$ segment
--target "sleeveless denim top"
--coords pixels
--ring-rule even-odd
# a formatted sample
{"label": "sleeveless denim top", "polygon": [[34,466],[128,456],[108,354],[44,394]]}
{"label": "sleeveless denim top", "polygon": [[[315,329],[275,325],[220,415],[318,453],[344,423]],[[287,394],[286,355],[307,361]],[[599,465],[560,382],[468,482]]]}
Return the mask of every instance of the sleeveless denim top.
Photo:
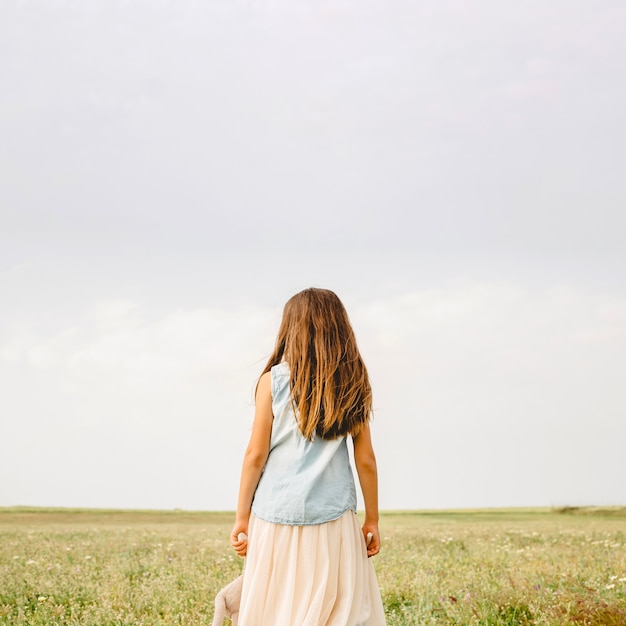
{"label": "sleeveless denim top", "polygon": [[349,509],[356,511],[356,488],[349,458],[345,436],[334,440],[325,440],[317,436],[311,442],[305,439],[298,426],[291,402],[290,391],[290,373],[288,365],[283,362],[271,368],[271,384],[273,420],[268,458],[255,493],[252,505],[254,515],[269,522],[293,525],[307,525],[318,524],[337,519]]}

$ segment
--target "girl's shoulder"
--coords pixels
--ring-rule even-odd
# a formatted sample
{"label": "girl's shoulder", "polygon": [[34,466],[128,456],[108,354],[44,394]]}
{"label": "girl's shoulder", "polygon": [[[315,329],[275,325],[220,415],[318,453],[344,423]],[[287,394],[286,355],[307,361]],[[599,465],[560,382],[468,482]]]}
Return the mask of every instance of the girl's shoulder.
{"label": "girl's shoulder", "polygon": [[271,381],[272,396],[275,400],[282,396],[285,390],[289,391],[290,385],[290,370],[288,364],[284,361],[271,367],[270,371]]}
{"label": "girl's shoulder", "polygon": [[272,378],[276,377],[285,376],[289,376],[290,372],[289,365],[284,361],[283,361],[271,367],[271,372]]}

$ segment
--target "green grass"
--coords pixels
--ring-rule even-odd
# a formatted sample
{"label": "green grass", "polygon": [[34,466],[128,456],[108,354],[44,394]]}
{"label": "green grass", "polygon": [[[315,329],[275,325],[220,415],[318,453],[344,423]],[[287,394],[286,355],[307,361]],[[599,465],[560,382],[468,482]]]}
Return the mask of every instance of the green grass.
{"label": "green grass", "polygon": [[[491,626],[624,626],[626,622],[626,508],[615,507],[607,509],[531,509],[389,512],[381,515],[382,550],[375,562],[389,626],[433,624]],[[243,563],[230,549],[228,538],[234,515],[228,512],[115,510],[15,507],[0,509],[0,624],[111,626],[211,624],[214,593],[239,574]]]}

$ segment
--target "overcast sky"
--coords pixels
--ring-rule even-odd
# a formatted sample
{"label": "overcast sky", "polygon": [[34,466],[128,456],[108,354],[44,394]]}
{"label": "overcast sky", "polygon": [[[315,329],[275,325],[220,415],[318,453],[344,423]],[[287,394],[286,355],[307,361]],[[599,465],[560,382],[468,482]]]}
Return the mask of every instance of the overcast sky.
{"label": "overcast sky", "polygon": [[588,1],[415,0],[65,1],[5,0],[0,12],[0,504],[146,508],[235,509],[241,461],[253,415],[253,386],[273,346],[283,304],[294,293],[311,285],[332,288],[345,302],[374,386],[374,433],[383,509],[596,504],[626,504],[626,119],[626,10],[622,0]]}

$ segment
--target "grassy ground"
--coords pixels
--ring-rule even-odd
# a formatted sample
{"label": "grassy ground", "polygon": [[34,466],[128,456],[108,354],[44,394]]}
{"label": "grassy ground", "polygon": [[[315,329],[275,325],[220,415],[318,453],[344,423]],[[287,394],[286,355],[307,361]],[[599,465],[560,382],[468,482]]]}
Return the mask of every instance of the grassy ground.
{"label": "grassy ground", "polygon": [[[485,625],[626,626],[626,509],[568,509],[560,512],[544,510],[512,510],[385,513],[380,520],[384,548],[375,561],[389,626],[428,624]],[[214,593],[239,574],[243,563],[230,549],[228,537],[234,514],[230,513],[88,510],[14,508],[0,510],[0,624],[111,626],[211,624]]]}

